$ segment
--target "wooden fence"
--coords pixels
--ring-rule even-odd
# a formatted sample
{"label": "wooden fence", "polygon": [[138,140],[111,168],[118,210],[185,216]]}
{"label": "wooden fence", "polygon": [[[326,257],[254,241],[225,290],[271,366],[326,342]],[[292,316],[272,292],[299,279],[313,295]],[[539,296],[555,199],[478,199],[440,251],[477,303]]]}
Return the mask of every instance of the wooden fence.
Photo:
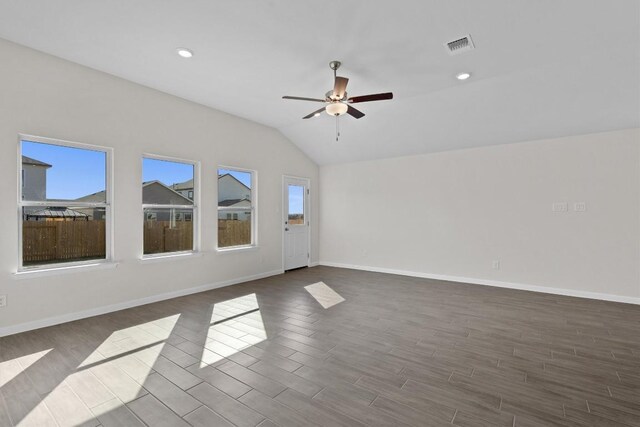
{"label": "wooden fence", "polygon": [[[104,258],[106,253],[106,246],[105,221],[23,221],[23,264],[28,265],[66,261],[77,261]],[[144,228],[144,253],[149,254],[193,250],[193,222],[176,222],[172,228],[169,221],[145,221]],[[251,221],[227,220],[218,220],[218,247],[225,247],[251,244]]]}
{"label": "wooden fence", "polygon": [[173,228],[170,221],[153,221],[145,221],[144,228],[144,254],[149,254],[184,251],[193,250],[193,222],[179,221],[175,222]]}
{"label": "wooden fence", "polygon": [[247,245],[251,244],[251,221],[230,220],[218,219],[218,247],[226,247],[243,245]]}
{"label": "wooden fence", "polygon": [[77,261],[89,259],[104,258],[106,253],[105,228],[105,221],[23,221],[23,265],[63,261]]}

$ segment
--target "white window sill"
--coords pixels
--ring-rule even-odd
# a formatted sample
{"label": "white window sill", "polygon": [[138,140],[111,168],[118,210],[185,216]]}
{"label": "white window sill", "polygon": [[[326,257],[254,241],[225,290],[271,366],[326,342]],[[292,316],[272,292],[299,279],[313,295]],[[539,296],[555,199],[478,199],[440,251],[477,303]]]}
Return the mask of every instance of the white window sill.
{"label": "white window sill", "polygon": [[171,253],[154,255],[144,256],[138,260],[143,264],[160,262],[176,260],[185,259],[190,259],[202,256],[202,252],[188,252],[184,253]]}
{"label": "white window sill", "polygon": [[225,254],[243,252],[249,252],[256,251],[260,248],[259,247],[255,245],[252,245],[248,246],[239,246],[224,248],[220,248],[216,249],[216,252],[220,254]]}
{"label": "white window sill", "polygon": [[112,269],[117,268],[119,262],[107,261],[99,262],[85,264],[60,266],[53,267],[49,266],[40,268],[27,269],[16,272],[13,276],[16,279],[27,279],[60,275],[65,274],[89,271],[95,270]]}

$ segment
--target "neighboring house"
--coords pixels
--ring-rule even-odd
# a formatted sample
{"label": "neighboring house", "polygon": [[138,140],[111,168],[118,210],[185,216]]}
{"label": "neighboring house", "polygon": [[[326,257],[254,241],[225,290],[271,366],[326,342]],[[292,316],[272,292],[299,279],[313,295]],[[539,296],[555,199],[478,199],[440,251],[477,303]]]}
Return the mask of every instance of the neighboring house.
{"label": "neighboring house", "polygon": [[[105,220],[106,213],[104,208],[77,208],[77,211],[87,215],[93,220]],[[80,202],[95,203],[104,203],[106,199],[106,193],[104,190],[102,191],[85,196],[75,199],[75,200]]]}
{"label": "neighboring house", "polygon": [[194,196],[194,188],[193,179],[184,182],[171,185],[171,189],[172,189],[183,196],[189,198],[187,199],[193,200]]}
{"label": "neighboring house", "polygon": [[48,164],[26,156],[22,156],[22,199],[32,201],[42,201],[46,200],[46,171],[53,166]]}
{"label": "neighboring house", "polygon": [[[218,175],[218,207],[251,208],[251,189],[230,174]],[[194,188],[193,179],[180,183],[173,184],[170,188],[193,201]],[[245,220],[251,217],[251,209],[245,211],[225,212],[223,211],[219,212],[219,219],[236,220]]]}
{"label": "neighboring house", "polygon": [[[192,201],[160,182],[155,180],[143,183],[142,188],[143,204],[148,205],[193,205]],[[146,212],[145,220],[170,221],[192,221],[192,213],[173,212],[167,209],[153,209],[153,212]],[[105,212],[102,208],[77,208],[78,211],[85,213],[95,220],[103,220]],[[101,191],[76,199],[76,201],[85,202],[105,202],[105,192]]]}
{"label": "neighboring house", "polygon": [[250,218],[251,212],[251,201],[246,199],[232,199],[228,200],[219,201],[218,206],[220,207],[247,208],[247,211],[234,211],[230,212],[222,211],[219,212],[219,219],[234,220],[246,220]]}
{"label": "neighboring house", "polygon": [[218,219],[235,220],[246,220],[251,218],[251,189],[230,174],[225,174],[218,177],[218,207],[249,208],[245,211],[233,211],[231,212],[219,211]]}
{"label": "neighboring house", "polygon": [[251,189],[230,174],[225,174],[218,177],[218,203],[230,200],[251,200]]}

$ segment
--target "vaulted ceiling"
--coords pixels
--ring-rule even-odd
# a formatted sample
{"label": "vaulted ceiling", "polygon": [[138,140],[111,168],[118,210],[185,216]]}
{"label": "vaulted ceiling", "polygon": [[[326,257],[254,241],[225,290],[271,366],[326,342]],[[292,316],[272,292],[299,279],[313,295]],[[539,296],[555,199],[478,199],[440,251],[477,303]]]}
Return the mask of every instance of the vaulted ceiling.
{"label": "vaulted ceiling", "polygon": [[[0,37],[190,100],[277,128],[319,164],[326,164],[457,149],[640,126],[640,3],[636,0],[429,0],[325,0],[319,3],[296,0],[245,0],[241,1],[183,0],[3,0],[0,4]],[[344,62],[339,74],[350,78],[348,92],[350,96],[393,90],[394,100],[358,105],[367,116],[359,120],[346,116],[340,117],[341,140],[335,143],[335,119],[325,114],[307,121],[300,118],[319,107],[316,103],[281,100],[282,95],[321,97],[332,87],[332,73],[327,64],[333,59]],[[470,33],[477,49],[451,57],[443,44]],[[175,54],[177,46],[192,49],[196,55],[187,61]],[[465,82],[456,80],[455,74],[465,71],[473,75]]]}

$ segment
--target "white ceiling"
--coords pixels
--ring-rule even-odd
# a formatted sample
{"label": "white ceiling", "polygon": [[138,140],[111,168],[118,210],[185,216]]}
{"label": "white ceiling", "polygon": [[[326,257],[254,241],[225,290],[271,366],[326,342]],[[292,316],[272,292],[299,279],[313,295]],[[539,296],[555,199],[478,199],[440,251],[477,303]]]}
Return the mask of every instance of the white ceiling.
{"label": "white ceiling", "polygon": [[[0,37],[279,129],[319,164],[326,164],[456,149],[640,126],[640,2],[636,0],[395,0],[325,0],[317,2],[294,0],[250,0],[228,1],[200,0],[1,0],[0,5]],[[335,143],[335,120],[327,115],[304,121],[300,118],[321,106],[315,103],[281,100],[282,95],[320,97],[332,87],[332,74],[327,62],[336,59],[344,62],[339,74],[350,78],[348,92],[352,96],[393,90],[395,100],[358,104],[366,116],[359,120],[344,115],[341,119],[341,142]],[[471,33],[477,49],[459,56],[448,56],[443,43]],[[178,57],[174,50],[182,45],[195,51],[195,57],[187,61]],[[460,71],[472,72],[472,78],[464,83],[453,78]]]}

